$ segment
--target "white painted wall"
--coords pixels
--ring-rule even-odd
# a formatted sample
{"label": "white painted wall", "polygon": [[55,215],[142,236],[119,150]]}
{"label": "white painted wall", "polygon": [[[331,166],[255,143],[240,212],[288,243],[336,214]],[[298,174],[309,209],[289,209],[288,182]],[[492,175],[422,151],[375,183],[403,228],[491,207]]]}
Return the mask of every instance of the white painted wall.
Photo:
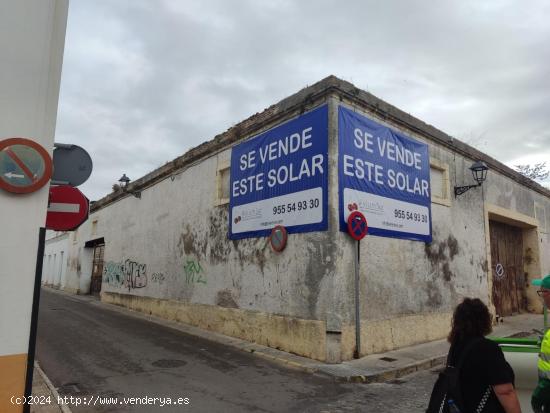
{"label": "white painted wall", "polygon": [[[2,67],[0,71],[0,140],[12,137],[27,137],[42,145],[51,155],[53,146],[68,5],[68,0],[19,0],[0,2],[0,48]],[[16,195],[0,190],[0,202],[2,213],[0,217],[0,278],[2,285],[0,292],[0,355],[27,353],[39,230],[45,224],[48,190],[47,185],[37,192],[24,195]]]}
{"label": "white painted wall", "polygon": [[67,253],[69,249],[69,233],[48,231],[45,247],[44,256],[44,262],[42,276],[42,284],[59,288],[64,288],[66,284],[67,270]]}

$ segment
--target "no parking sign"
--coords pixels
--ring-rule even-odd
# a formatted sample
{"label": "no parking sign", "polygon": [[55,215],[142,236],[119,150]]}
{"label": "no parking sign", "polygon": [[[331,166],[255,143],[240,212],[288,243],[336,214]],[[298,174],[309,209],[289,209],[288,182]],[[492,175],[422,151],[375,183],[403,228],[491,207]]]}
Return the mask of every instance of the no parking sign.
{"label": "no parking sign", "polygon": [[276,225],[273,229],[270,236],[270,243],[273,249],[277,252],[281,252],[286,246],[287,241],[288,237],[287,231],[285,227],[280,225]]}
{"label": "no parking sign", "polygon": [[362,213],[358,211],[354,211],[349,215],[348,220],[348,232],[353,239],[359,241],[366,236],[368,230],[368,226],[367,221],[365,217]]}

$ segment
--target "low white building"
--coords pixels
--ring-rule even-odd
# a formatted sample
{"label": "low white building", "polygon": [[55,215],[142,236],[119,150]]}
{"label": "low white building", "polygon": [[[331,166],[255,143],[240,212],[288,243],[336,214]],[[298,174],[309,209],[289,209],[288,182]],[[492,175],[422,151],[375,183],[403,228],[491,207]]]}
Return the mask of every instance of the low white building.
{"label": "low white building", "polygon": [[[44,266],[44,282],[81,295],[100,291],[103,301],[230,335],[320,360],[338,362],[352,358],[356,343],[354,284],[355,241],[343,230],[348,215],[356,209],[366,214],[370,233],[360,242],[360,355],[364,355],[446,337],[453,308],[465,296],[478,296],[490,305],[493,314],[502,316],[542,310],[529,281],[550,270],[546,216],[550,209],[549,191],[488,156],[342,80],[331,76],[266,109],[138,180],[92,204],[89,221],[69,235],[54,234],[48,241],[45,256],[48,265]],[[489,169],[485,183],[455,197],[454,186],[475,185],[470,168],[475,161],[485,162]],[[288,228],[288,246],[281,252],[274,252],[266,233],[279,222]],[[294,192],[291,185],[305,183]]]}

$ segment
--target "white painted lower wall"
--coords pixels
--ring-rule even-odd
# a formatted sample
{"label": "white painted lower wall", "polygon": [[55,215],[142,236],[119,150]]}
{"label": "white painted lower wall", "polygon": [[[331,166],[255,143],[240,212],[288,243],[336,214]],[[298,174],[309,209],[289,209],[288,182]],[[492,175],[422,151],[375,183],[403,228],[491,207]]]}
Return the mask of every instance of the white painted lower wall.
{"label": "white painted lower wall", "polygon": [[45,246],[42,277],[42,284],[56,288],[65,289],[67,282],[69,242],[69,233],[57,233],[48,231],[47,239]]}

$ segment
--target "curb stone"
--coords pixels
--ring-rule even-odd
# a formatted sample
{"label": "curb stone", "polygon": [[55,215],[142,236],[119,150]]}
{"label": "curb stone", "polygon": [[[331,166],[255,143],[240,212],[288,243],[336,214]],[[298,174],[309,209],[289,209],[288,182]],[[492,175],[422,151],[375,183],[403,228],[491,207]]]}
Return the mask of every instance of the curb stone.
{"label": "curb stone", "polygon": [[[55,399],[57,401],[60,396],[53,384],[49,379],[45,373],[41,368],[38,361],[35,361],[34,367],[39,374],[46,385],[52,394],[52,395]],[[73,413],[67,405],[59,405],[56,403],[54,404],[58,406],[62,413]],[[38,411],[40,408],[39,406]]]}
{"label": "curb stone", "polygon": [[444,356],[439,356],[431,358],[427,360],[409,364],[398,368],[377,373],[364,375],[353,375],[340,377],[340,381],[358,383],[381,383],[393,380],[419,371],[428,370],[432,368],[443,364],[446,359],[446,355]]}

